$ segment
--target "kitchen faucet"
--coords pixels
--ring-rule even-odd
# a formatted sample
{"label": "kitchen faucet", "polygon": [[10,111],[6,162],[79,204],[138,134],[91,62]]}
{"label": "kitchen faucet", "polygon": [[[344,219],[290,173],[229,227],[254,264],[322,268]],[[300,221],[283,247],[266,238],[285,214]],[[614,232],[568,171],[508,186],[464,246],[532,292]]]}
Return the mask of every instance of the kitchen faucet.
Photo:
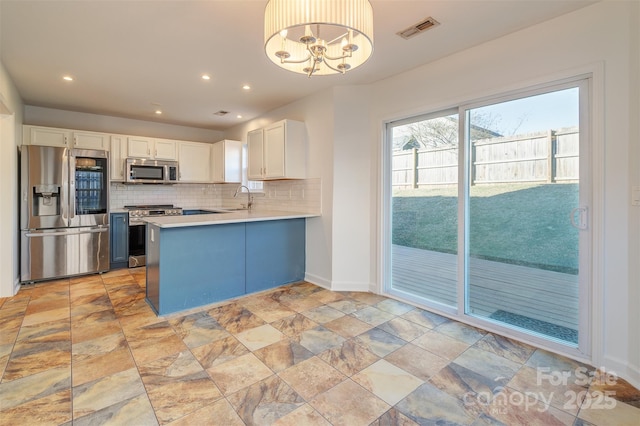
{"label": "kitchen faucet", "polygon": [[253,203],[252,198],[250,191],[248,187],[244,185],[239,185],[235,192],[234,197],[235,198],[237,197],[241,189],[244,188],[247,190],[248,198],[247,206],[247,210],[251,210],[251,207]]}

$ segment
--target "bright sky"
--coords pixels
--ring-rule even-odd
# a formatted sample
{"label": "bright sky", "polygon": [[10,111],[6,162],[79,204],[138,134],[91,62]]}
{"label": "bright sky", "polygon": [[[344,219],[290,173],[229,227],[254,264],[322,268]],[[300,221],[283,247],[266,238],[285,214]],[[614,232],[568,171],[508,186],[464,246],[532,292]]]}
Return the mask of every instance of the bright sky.
{"label": "bright sky", "polygon": [[579,88],[572,88],[564,90],[530,97],[479,108],[472,110],[472,124],[483,125],[481,118],[478,123],[474,123],[473,115],[477,112],[495,119],[491,129],[506,136],[529,133],[551,129],[578,126],[579,120]]}

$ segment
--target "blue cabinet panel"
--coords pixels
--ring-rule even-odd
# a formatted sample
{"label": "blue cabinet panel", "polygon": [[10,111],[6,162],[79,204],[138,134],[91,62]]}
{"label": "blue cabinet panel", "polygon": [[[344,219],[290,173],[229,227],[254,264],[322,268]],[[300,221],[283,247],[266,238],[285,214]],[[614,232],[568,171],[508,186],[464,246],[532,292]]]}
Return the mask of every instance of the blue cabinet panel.
{"label": "blue cabinet panel", "polygon": [[246,293],[251,293],[302,280],[304,279],[305,269],[305,219],[289,219],[258,222],[250,222],[246,224]]}
{"label": "blue cabinet panel", "polygon": [[111,213],[110,218],[110,269],[128,268],[128,213]]}
{"label": "blue cabinet panel", "polygon": [[303,280],[305,272],[305,218],[269,221],[169,228],[162,228],[149,223],[147,231],[147,299],[157,313],[163,315],[185,310],[298,281]]}
{"label": "blue cabinet panel", "polygon": [[185,310],[245,294],[245,223],[235,223],[211,226],[200,226],[177,228],[166,228],[160,229],[158,269],[159,267],[159,305],[155,307],[160,315]]}

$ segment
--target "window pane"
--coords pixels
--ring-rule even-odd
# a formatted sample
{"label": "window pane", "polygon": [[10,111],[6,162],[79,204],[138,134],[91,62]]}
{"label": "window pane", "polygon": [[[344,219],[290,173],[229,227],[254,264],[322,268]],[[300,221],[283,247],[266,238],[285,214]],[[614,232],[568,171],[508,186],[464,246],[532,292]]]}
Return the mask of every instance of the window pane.
{"label": "window pane", "polygon": [[410,294],[428,301],[455,307],[457,294],[457,272],[458,148],[458,115],[454,114],[421,120],[392,127],[392,289]]}
{"label": "window pane", "polygon": [[571,216],[579,205],[579,116],[578,87],[509,101],[469,110],[469,128],[471,161],[469,198],[467,313],[573,344],[578,343],[578,249],[579,231],[571,222]]}

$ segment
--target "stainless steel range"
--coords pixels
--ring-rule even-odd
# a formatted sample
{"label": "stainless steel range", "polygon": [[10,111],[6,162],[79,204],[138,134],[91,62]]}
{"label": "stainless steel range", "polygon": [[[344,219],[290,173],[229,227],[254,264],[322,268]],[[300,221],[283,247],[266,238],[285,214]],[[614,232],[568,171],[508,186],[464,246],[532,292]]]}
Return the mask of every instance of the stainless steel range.
{"label": "stainless steel range", "polygon": [[182,215],[182,208],[170,205],[135,205],[123,206],[128,210],[129,224],[129,267],[136,267],[146,265],[146,223],[143,219],[148,217],[161,216],[171,216]]}

